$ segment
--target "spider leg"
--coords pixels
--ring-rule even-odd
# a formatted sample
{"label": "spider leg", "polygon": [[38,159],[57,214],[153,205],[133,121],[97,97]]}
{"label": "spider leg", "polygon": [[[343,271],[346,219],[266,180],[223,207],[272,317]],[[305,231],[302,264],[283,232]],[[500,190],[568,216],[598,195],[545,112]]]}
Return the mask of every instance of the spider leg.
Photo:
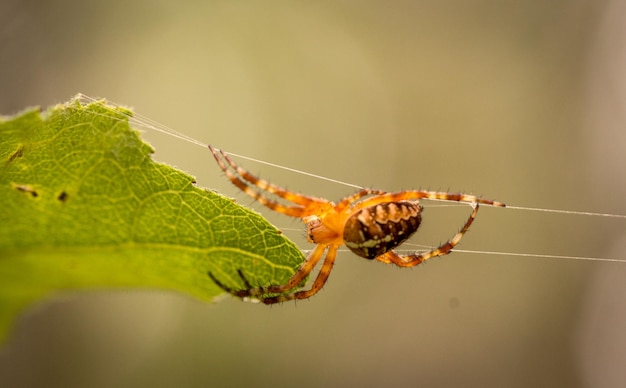
{"label": "spider leg", "polygon": [[[241,270],[238,270],[238,274],[242,278],[245,288],[238,290],[225,285],[217,279],[212,273],[208,273],[209,277],[221,288],[225,291],[239,298],[253,298],[268,304],[280,302],[293,299],[292,294],[287,294],[270,297],[265,297],[265,295],[272,294],[280,294],[287,293],[298,287],[311,272],[321,259],[328,246],[327,244],[318,244],[305,261],[291,278],[286,283],[279,285],[272,285],[261,287],[253,287],[246,278]],[[330,268],[327,269],[329,273],[332,267],[332,263],[337,250],[337,246],[332,245],[325,259],[323,268],[331,261]],[[317,285],[320,278],[319,274],[313,286]],[[319,287],[324,286],[325,278]],[[303,297],[297,297],[295,299],[300,299]]]}
{"label": "spider leg", "polygon": [[[255,298],[266,304],[271,304],[284,302],[297,299],[306,299],[311,297],[324,287],[326,283],[335,263],[335,259],[337,256],[338,245],[331,245],[318,274],[310,288],[307,290],[302,290],[290,293],[273,296],[269,296],[265,297],[261,295],[255,295]],[[271,286],[267,287],[259,288],[263,294],[277,292],[273,290],[280,288],[283,288],[283,286]]]}
{"label": "spider leg", "polygon": [[454,193],[431,191],[410,190],[392,193],[382,193],[374,197],[363,200],[358,205],[359,209],[385,202],[395,202],[413,200],[426,199],[461,202],[476,204],[484,204],[499,207],[505,207],[506,205],[501,202],[484,199],[473,195],[458,193]]}
{"label": "spider leg", "polygon": [[[231,182],[242,191],[265,206],[273,210],[290,216],[302,218],[308,216],[330,209],[335,205],[332,202],[319,198],[307,196],[291,192],[283,188],[270,183],[255,176],[235,163],[223,150],[216,149],[209,144],[209,148],[218,164]],[[296,205],[294,206],[289,206],[265,197],[262,193],[263,191],[268,192]]]}
{"label": "spider leg", "polygon": [[376,258],[379,261],[388,264],[392,263],[401,267],[412,267],[418,265],[431,258],[449,254],[452,250],[460,241],[464,235],[469,229],[477,214],[479,207],[479,203],[472,203],[473,210],[463,227],[451,240],[428,252],[422,253],[415,253],[411,255],[401,256],[394,252],[390,251]]}
{"label": "spider leg", "polygon": [[297,291],[297,292],[259,299],[266,304],[271,304],[283,302],[291,300],[306,299],[311,297],[323,288],[332,270],[336,258],[336,254],[338,249],[338,245],[331,245],[318,274],[310,289]]}
{"label": "spider leg", "polygon": [[343,199],[335,206],[334,210],[338,213],[344,210],[349,207],[355,202],[360,199],[368,195],[376,195],[376,196],[387,193],[383,191],[365,188],[364,188],[353,194]]}
{"label": "spider leg", "polygon": [[[242,298],[247,296],[246,290],[236,290],[226,285],[220,281],[214,276],[212,272],[208,271],[208,275],[212,280],[215,283],[226,292],[238,297]],[[246,288],[251,288],[251,286],[247,279],[244,277],[242,272],[238,269],[238,274],[243,280]]]}
{"label": "spider leg", "polygon": [[278,293],[285,293],[299,286],[309,274],[310,274],[321,259],[328,245],[324,244],[318,244],[315,248],[309,255],[296,272],[287,282],[281,285],[272,285],[260,288],[263,291],[259,294]]}

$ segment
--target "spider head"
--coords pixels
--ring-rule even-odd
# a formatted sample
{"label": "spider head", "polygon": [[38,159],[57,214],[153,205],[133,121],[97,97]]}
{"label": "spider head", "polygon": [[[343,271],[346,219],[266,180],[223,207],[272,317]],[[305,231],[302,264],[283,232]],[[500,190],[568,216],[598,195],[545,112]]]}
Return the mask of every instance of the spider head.
{"label": "spider head", "polygon": [[327,222],[333,217],[326,217],[323,219],[317,216],[309,216],[302,219],[306,224],[306,232],[308,241],[315,244],[342,244],[342,233],[337,231],[339,229],[332,227],[333,222]]}
{"label": "spider head", "polygon": [[307,240],[312,243],[317,243],[315,238],[317,233],[318,233],[319,229],[322,224],[321,219],[317,216],[309,216],[302,219],[306,224],[306,230]]}

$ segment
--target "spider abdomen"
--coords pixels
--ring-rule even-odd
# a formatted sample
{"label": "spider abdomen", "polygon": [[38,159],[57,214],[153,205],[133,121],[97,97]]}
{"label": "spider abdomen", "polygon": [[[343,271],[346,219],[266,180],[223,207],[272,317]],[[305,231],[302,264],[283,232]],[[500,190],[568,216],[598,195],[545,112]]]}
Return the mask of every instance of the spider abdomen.
{"label": "spider abdomen", "polygon": [[422,206],[415,202],[402,201],[383,203],[361,209],[353,214],[347,219],[344,227],[343,238],[346,246],[357,255],[369,259],[373,259],[385,253],[401,244],[416,232],[421,222],[421,216]]}

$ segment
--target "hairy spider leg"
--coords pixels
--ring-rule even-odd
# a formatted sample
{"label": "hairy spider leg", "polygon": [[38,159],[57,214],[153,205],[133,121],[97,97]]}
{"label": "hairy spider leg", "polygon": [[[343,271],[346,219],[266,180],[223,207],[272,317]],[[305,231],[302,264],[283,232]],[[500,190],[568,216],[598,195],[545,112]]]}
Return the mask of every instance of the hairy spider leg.
{"label": "hairy spider leg", "polygon": [[479,207],[479,203],[472,203],[473,211],[462,228],[457,232],[453,238],[436,248],[428,252],[422,253],[416,253],[409,255],[399,255],[392,250],[376,258],[379,261],[388,264],[392,263],[400,267],[412,267],[418,265],[431,258],[449,254],[452,250],[460,241],[469,228],[478,213]]}
{"label": "hairy spider leg", "polygon": [[259,287],[257,287],[250,291],[250,296],[262,296],[263,294],[274,293],[283,293],[291,290],[299,286],[302,282],[313,270],[323,256],[324,253],[329,244],[318,244],[301,265],[294,275],[284,284]]}
{"label": "hairy spider leg", "polygon": [[359,209],[386,202],[395,202],[425,199],[451,201],[469,203],[477,203],[495,206],[498,207],[506,207],[505,203],[485,199],[471,195],[459,193],[453,193],[432,191],[412,190],[390,193],[383,193],[374,197],[363,200],[354,209]]}
{"label": "hairy spider leg", "polygon": [[[293,193],[283,188],[270,183],[255,176],[239,166],[224,152],[209,145],[209,148],[221,169],[232,183],[242,191],[263,205],[270,209],[289,216],[301,218],[330,211],[334,208],[334,203],[324,199]],[[277,201],[272,200],[263,195],[261,191],[268,192],[295,204],[297,206],[287,206]]]}
{"label": "hairy spider leg", "polygon": [[308,290],[302,290],[289,294],[283,294],[273,297],[261,299],[262,303],[269,304],[283,302],[296,299],[306,299],[314,295],[323,288],[333,268],[339,246],[334,244],[330,244],[326,256],[315,280]]}
{"label": "hairy spider leg", "polygon": [[[250,296],[266,304],[271,304],[283,302],[296,299],[306,299],[316,294],[325,284],[333,268],[339,246],[335,244],[318,244],[313,252],[303,265],[285,285],[274,285],[266,287],[258,287],[247,290]],[[311,273],[313,269],[323,256],[327,247],[328,250],[318,273],[313,283],[309,289],[301,290],[291,293],[286,293],[296,287]],[[264,296],[272,293],[280,293],[280,295],[272,296]]]}
{"label": "hairy spider leg", "polygon": [[[330,244],[318,244],[298,270],[285,284],[260,287],[253,287],[240,269],[238,272],[244,283],[245,289],[235,289],[225,285],[221,282],[211,273],[208,274],[213,281],[221,288],[227,292],[239,298],[253,298],[267,304],[273,304],[295,299],[305,299],[314,295],[324,286],[332,270],[339,245]],[[287,293],[300,285],[300,284],[312,271],[323,256],[328,247],[328,251],[318,274],[310,289],[306,290],[302,290],[292,293]],[[269,294],[281,294],[273,296],[265,296]]]}
{"label": "hairy spider leg", "polygon": [[[221,150],[213,148],[210,144],[209,148],[223,171],[228,170],[228,165],[236,172],[239,177],[262,190],[267,191],[289,201],[300,205],[305,206],[311,201],[328,202],[327,200],[294,193],[276,185],[270,183],[257,177],[241,167],[230,158],[229,154]],[[226,161],[227,165],[220,159],[220,155]]]}
{"label": "hairy spider leg", "polygon": [[[364,188],[353,194],[343,199],[334,207],[335,212],[339,213],[348,210],[353,211],[356,209],[352,205],[358,200],[366,196],[371,195],[377,196],[370,199],[373,199],[383,194],[387,194],[384,191]],[[356,204],[360,209],[360,202]]]}

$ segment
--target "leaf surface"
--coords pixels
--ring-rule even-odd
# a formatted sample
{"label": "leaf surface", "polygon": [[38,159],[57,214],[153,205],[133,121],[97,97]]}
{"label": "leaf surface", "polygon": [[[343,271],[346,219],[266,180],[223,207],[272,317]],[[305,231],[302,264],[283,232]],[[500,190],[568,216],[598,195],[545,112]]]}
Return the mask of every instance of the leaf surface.
{"label": "leaf surface", "polygon": [[32,108],[13,118],[0,118],[0,335],[1,342],[17,315],[30,305],[60,291],[70,291],[119,288],[167,289],[186,294],[202,300],[210,300],[224,292],[207,277],[209,271],[228,285],[243,285],[235,271],[243,269],[252,284],[274,284],[286,281],[304,259],[300,250],[257,213],[242,207],[222,195],[196,187],[192,177],[169,166],[155,162],[149,157],[153,151],[127,123],[131,112],[122,108],[109,106],[104,101],[83,105],[78,97],[68,103],[54,107],[43,113]]}

